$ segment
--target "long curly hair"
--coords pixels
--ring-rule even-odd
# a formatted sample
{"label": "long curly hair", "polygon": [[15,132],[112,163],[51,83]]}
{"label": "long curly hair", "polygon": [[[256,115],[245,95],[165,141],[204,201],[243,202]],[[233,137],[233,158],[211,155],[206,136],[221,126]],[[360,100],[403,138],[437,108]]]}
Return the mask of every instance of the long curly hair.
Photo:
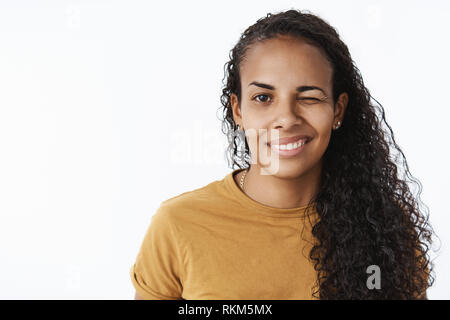
{"label": "long curly hair", "polygon": [[[274,14],[269,13],[244,31],[229,55],[230,60],[225,64],[221,99],[222,130],[227,136],[229,144],[225,156],[233,169],[250,167],[250,150],[246,139],[234,121],[230,100],[231,93],[236,94],[240,105],[241,97],[240,65],[248,48],[260,41],[282,35],[299,37],[324,50],[333,68],[332,78],[333,98],[335,102],[341,92],[348,92],[349,101],[340,129],[332,132],[328,147],[323,156],[323,166],[319,193],[308,203],[308,210],[315,203],[318,219],[312,228],[312,234],[317,241],[310,251],[309,256],[317,273],[317,279],[311,295],[320,299],[427,299],[426,291],[434,282],[433,263],[429,256],[434,232],[429,222],[428,206],[422,214],[420,195],[422,188],[421,182],[411,176],[405,156],[395,141],[391,127],[387,124],[383,107],[370,94],[346,46],[335,29],[322,19],[310,12],[292,9]],[[381,269],[381,289],[369,289],[367,284],[368,274],[367,267],[375,264]],[[417,196],[413,196],[408,185],[408,179],[420,187]]]}

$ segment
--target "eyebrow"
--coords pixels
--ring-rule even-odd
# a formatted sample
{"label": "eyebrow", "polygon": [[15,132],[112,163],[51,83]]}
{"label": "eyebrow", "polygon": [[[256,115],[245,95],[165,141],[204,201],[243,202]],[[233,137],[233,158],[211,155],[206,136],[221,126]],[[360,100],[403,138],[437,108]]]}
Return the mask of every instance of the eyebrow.
{"label": "eyebrow", "polygon": [[[316,86],[300,86],[296,88],[297,93],[298,92],[302,92],[312,90],[318,90],[322,92],[322,93],[326,95],[325,91],[321,88]],[[248,86],[253,85],[263,88],[271,90],[275,90],[275,87],[271,85],[254,81],[249,84],[250,85]]]}

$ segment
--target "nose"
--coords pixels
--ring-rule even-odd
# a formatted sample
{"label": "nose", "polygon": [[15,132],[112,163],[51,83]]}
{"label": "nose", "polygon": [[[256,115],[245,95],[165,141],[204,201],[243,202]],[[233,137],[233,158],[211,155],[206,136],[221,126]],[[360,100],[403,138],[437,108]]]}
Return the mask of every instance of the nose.
{"label": "nose", "polygon": [[298,113],[299,113],[297,104],[296,97],[292,98],[287,98],[283,101],[278,104],[275,109],[275,118],[273,124],[273,129],[279,129],[284,128],[282,129],[288,130],[292,127],[301,123],[301,118]]}

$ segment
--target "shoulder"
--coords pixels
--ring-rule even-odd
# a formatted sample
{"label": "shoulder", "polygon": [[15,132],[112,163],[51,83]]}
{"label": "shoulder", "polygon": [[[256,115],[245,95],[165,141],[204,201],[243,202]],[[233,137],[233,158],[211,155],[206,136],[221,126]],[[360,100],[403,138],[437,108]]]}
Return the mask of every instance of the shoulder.
{"label": "shoulder", "polygon": [[193,207],[207,203],[218,199],[222,197],[223,193],[223,180],[216,180],[202,187],[187,191],[180,194],[167,199],[161,203],[161,207],[163,207],[167,211],[172,211],[176,209],[183,208]]}
{"label": "shoulder", "polygon": [[158,215],[160,219],[164,219],[173,223],[185,220],[192,217],[195,213],[196,217],[199,212],[203,212],[217,207],[224,203],[224,197],[226,197],[226,192],[224,189],[224,184],[223,180],[217,180],[212,182],[211,182],[204,186],[184,192],[161,202],[160,206],[154,216]]}

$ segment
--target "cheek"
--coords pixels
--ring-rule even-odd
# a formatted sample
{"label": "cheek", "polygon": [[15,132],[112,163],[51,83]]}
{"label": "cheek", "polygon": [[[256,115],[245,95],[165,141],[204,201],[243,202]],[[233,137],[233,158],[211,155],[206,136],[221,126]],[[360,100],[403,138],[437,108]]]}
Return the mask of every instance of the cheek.
{"label": "cheek", "polygon": [[315,114],[316,115],[309,118],[311,126],[314,128],[315,134],[315,148],[317,152],[321,153],[325,152],[330,140],[331,134],[331,129],[333,114],[330,112],[323,111],[325,112]]}
{"label": "cheek", "polygon": [[263,134],[270,128],[271,120],[270,115],[259,112],[255,112],[248,107],[245,114],[243,123],[246,133],[248,141],[252,136],[259,141],[259,135]]}
{"label": "cheek", "polygon": [[317,134],[317,137],[321,139],[321,140],[325,139],[326,140],[330,138],[331,134],[331,125],[328,121],[326,122],[322,122],[318,124],[315,125],[315,129]]}
{"label": "cheek", "polygon": [[329,105],[325,105],[309,113],[307,118],[310,125],[314,127],[318,135],[329,135],[333,118],[333,107]]}

